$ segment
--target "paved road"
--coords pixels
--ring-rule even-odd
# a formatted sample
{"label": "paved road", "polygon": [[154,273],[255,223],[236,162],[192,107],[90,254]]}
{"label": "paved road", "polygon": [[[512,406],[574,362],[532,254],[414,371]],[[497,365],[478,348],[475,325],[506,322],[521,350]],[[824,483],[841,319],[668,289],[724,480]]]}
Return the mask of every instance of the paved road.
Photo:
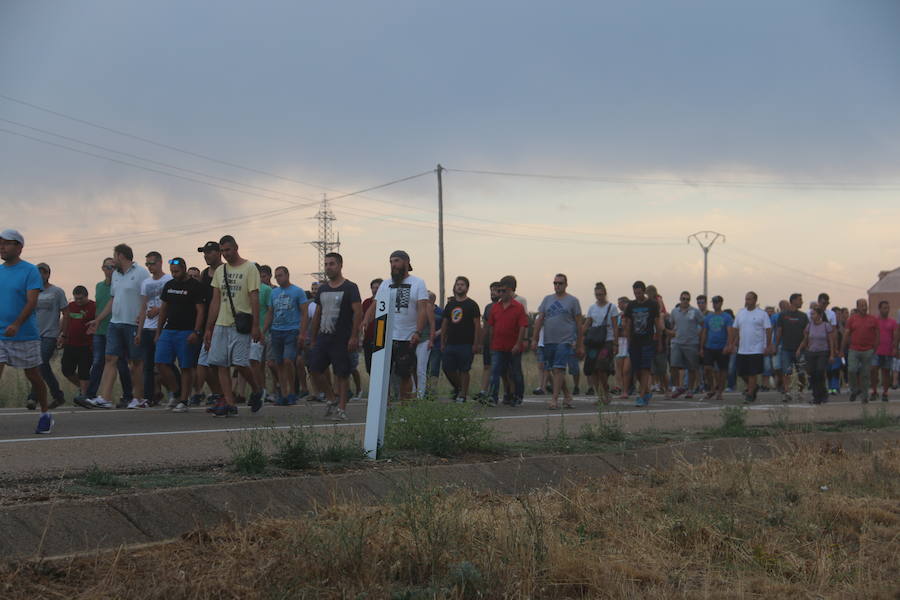
{"label": "paved road", "polygon": [[[324,419],[324,405],[312,402],[290,407],[267,406],[253,416],[245,406],[237,418],[214,418],[199,407],[181,415],[159,408],[128,410],[88,410],[63,406],[55,412],[56,424],[52,436],[37,436],[33,434],[37,413],[23,409],[0,409],[0,474],[23,475],[84,469],[94,464],[108,468],[173,466],[221,461],[230,456],[225,441],[247,428],[269,428],[284,429],[297,424],[310,425],[324,432],[339,430],[361,435],[365,418],[366,402],[356,402],[348,405],[348,422],[335,423]],[[577,434],[583,424],[596,422],[597,412],[591,398],[575,398],[575,409],[548,411],[545,398],[533,397],[517,408],[503,406],[486,410],[496,430],[506,439],[537,439],[544,435],[548,426],[555,432],[561,424],[572,434]],[[668,430],[695,429],[719,424],[721,404],[692,400],[668,400],[658,399],[647,408],[635,408],[631,402],[614,401],[610,408],[628,431],[647,429]],[[765,424],[784,419],[794,422],[827,421],[860,418],[863,409],[873,413],[884,404],[893,415],[900,415],[900,402],[861,404],[848,402],[845,396],[836,397],[826,405],[784,404],[776,394],[760,394],[758,402],[752,405],[748,421],[752,424]],[[725,404],[739,404],[740,395],[726,395]]]}

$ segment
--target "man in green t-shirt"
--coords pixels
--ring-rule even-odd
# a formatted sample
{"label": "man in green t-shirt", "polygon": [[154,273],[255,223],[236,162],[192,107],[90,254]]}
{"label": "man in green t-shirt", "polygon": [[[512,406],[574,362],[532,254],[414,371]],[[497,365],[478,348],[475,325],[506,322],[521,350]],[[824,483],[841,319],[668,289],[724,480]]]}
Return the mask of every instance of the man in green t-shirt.
{"label": "man in green t-shirt", "polygon": [[[250,365],[263,394],[263,401],[267,398],[265,365],[269,336],[264,334],[262,340],[251,342],[250,355]],[[261,325],[265,323],[272,292],[271,282],[272,278],[272,268],[268,265],[258,265],[260,277],[259,296],[259,317]]]}
{"label": "man in green t-shirt", "polygon": [[[93,337],[92,364],[88,389],[85,395],[77,397],[74,402],[84,408],[97,408],[90,400],[96,397],[104,369],[108,326],[111,318],[111,314],[100,322]],[[112,275],[116,267],[114,258],[104,258],[101,268],[105,279],[97,283],[95,289],[96,314],[100,314],[111,299],[110,291]],[[127,361],[122,357],[118,357],[117,368],[124,398],[132,398],[132,384],[131,375]]]}

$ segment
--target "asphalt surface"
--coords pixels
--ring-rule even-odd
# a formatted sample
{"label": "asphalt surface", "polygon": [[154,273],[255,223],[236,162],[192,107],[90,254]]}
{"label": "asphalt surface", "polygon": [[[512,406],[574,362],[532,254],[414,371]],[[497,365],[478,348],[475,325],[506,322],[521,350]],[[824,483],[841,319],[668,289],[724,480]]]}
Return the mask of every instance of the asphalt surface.
{"label": "asphalt surface", "polygon": [[[342,431],[362,436],[367,402],[359,401],[348,404],[348,421],[336,422],[325,419],[323,403],[304,402],[288,408],[266,404],[257,414],[251,414],[246,406],[241,406],[239,417],[217,418],[205,413],[205,407],[192,408],[188,413],[173,413],[161,407],[142,409],[87,410],[67,404],[54,411],[55,425],[51,435],[34,435],[38,414],[23,408],[0,409],[0,474],[22,476],[80,470],[95,465],[106,468],[155,468],[207,463],[227,460],[230,454],[227,441],[236,439],[245,429],[285,429],[297,425],[309,425],[322,432]],[[550,411],[545,397],[528,397],[521,407],[498,406],[486,409],[486,414],[502,438],[524,440],[542,438],[550,428],[556,432],[561,425],[574,436],[585,423],[595,423],[598,417],[594,398],[576,396],[573,409]],[[647,408],[634,407],[633,401],[615,400],[608,408],[628,432],[649,429],[671,431],[716,426],[722,421],[719,412],[722,405],[738,405],[742,398],[736,393],[726,395],[723,403],[681,399],[668,401],[657,395]],[[884,405],[892,415],[900,415],[900,393],[887,403],[849,403],[846,395],[836,396],[827,404],[816,406],[801,402],[783,403],[779,394],[763,392],[751,407],[747,423],[763,425],[779,421],[802,422],[859,419],[866,410],[870,415]]]}

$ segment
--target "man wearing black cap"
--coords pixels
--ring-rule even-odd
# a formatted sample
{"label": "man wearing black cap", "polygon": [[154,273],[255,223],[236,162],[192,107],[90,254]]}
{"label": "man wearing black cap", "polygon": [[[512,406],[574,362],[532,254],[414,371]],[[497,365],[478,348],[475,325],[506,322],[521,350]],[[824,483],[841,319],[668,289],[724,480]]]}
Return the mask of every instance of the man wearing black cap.
{"label": "man wearing black cap", "polygon": [[38,369],[41,364],[41,344],[35,311],[39,294],[43,287],[42,279],[36,267],[20,258],[24,242],[23,236],[16,230],[8,229],[0,232],[0,284],[0,378],[6,365],[23,369],[27,378],[31,384],[35,399],[41,408],[41,414],[35,434],[50,434],[53,424],[53,419],[48,409],[47,389]]}
{"label": "man wearing black cap", "polygon": [[[427,343],[431,347],[435,330],[434,314],[425,283],[421,278],[409,274],[412,269],[409,254],[402,250],[396,250],[390,256],[391,279],[383,281],[379,288],[379,292],[387,288],[396,289],[395,302],[389,308],[393,313],[393,343],[391,365],[392,372],[399,380],[401,400],[411,397],[412,387],[412,377],[416,370],[417,363],[415,349],[420,342]],[[366,316],[366,323],[375,315],[375,303],[368,309],[371,314]],[[431,333],[428,340],[421,339],[427,324]]]}
{"label": "man wearing black cap", "polygon": [[[202,253],[207,266],[202,272],[200,280],[203,293],[204,315],[201,330],[205,332],[213,293],[212,282],[215,271],[222,263],[222,257],[219,242],[209,241],[203,246],[197,248],[198,253]],[[208,384],[212,393],[209,399],[212,404],[222,398],[221,386],[216,371],[209,368],[208,355],[208,347],[201,343],[196,365],[196,389],[197,393],[192,399],[191,404],[199,404],[204,383]]]}

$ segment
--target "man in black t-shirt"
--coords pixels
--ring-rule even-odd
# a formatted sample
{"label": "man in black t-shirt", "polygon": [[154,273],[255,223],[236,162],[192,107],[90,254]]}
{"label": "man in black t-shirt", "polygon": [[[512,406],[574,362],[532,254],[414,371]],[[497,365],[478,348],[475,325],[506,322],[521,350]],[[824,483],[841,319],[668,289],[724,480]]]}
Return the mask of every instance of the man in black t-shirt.
{"label": "man in black t-shirt", "polygon": [[[209,369],[208,358],[208,349],[201,342],[197,350],[198,354],[196,362],[195,393],[189,404],[196,405],[202,400],[204,384],[208,384],[212,393],[207,400],[207,404],[215,404],[222,396],[221,386],[216,369]],[[221,249],[217,241],[209,241],[203,246],[198,248],[198,252],[203,254],[207,266],[201,273],[200,280],[204,306],[204,320],[200,328],[205,332],[210,304],[213,294],[212,282],[215,271],[222,263]]]}
{"label": "man in black t-shirt", "polygon": [[650,390],[650,380],[656,351],[662,351],[662,341],[660,336],[664,328],[658,303],[648,298],[646,294],[646,285],[641,281],[636,281],[633,285],[633,291],[636,298],[628,303],[623,316],[623,328],[624,336],[628,338],[629,356],[633,373],[637,376],[640,388],[636,406],[647,406],[651,397]]}
{"label": "man in black t-shirt", "polygon": [[205,319],[205,310],[203,289],[201,283],[188,276],[187,267],[183,258],[175,258],[169,261],[172,278],[165,284],[160,295],[161,304],[155,337],[155,362],[163,381],[169,389],[177,389],[175,370],[173,366],[177,357],[181,371],[181,395],[178,404],[167,406],[175,412],[186,412],[197,355],[196,348],[202,341],[203,323]]}
{"label": "man in black t-shirt", "polygon": [[451,383],[457,391],[456,402],[465,402],[468,394],[470,372],[473,356],[481,350],[482,339],[482,331],[478,304],[467,296],[469,281],[465,276],[457,276],[453,289],[454,296],[448,300],[443,310],[443,320],[440,333],[443,356],[443,368]]}
{"label": "man in black t-shirt", "polygon": [[[798,359],[797,351],[803,339],[805,329],[809,322],[808,314],[802,310],[803,302],[802,293],[792,293],[789,299],[790,307],[779,314],[777,325],[777,337],[779,341],[780,355],[780,364],[783,380],[783,402],[791,401],[790,386],[791,374]],[[804,387],[798,377],[798,395]]]}
{"label": "man in black t-shirt", "polygon": [[[346,420],[346,403],[349,392],[349,377],[353,368],[350,355],[358,350],[360,325],[362,320],[361,301],[358,285],[343,278],[342,271],[343,260],[340,254],[332,252],[325,255],[324,266],[327,281],[320,285],[315,300],[316,306],[311,328],[310,341],[312,348],[309,369],[316,381],[317,388],[325,392],[327,404],[326,416],[331,415],[333,420]],[[324,375],[329,365],[331,365],[337,389],[336,394],[329,381]]]}

